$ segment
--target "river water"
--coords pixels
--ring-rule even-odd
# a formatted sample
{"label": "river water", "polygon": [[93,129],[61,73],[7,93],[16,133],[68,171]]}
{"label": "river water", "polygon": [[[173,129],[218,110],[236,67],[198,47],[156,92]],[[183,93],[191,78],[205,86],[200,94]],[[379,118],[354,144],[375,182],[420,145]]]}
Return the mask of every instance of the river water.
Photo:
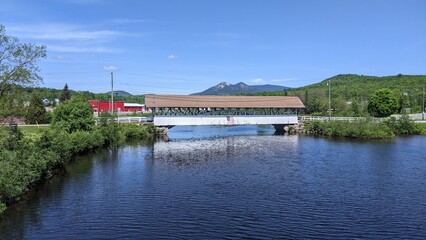
{"label": "river water", "polygon": [[65,167],[63,174],[48,181],[18,204],[10,207],[0,221],[0,239],[231,239],[249,238],[254,239],[308,239],[426,239],[426,136],[397,137],[391,140],[367,141],[318,138],[300,135],[274,136],[272,127],[176,127],[169,132],[169,139],[148,143],[133,142],[116,150],[103,150],[79,158],[76,162]]}

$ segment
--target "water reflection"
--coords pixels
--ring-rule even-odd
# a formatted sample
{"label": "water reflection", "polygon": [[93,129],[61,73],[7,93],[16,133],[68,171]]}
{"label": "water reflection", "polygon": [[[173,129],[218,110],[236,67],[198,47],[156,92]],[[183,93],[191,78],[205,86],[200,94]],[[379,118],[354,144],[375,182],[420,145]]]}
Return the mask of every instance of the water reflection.
{"label": "water reflection", "polygon": [[262,158],[267,155],[272,155],[278,151],[294,152],[297,150],[298,136],[294,135],[295,136],[240,136],[226,137],[211,139],[189,140],[184,140],[172,141],[172,140],[156,142],[153,147],[153,151],[152,158],[157,161],[163,161],[170,164],[183,165],[188,165],[197,164],[214,160],[225,160],[231,158],[251,157],[252,158]]}
{"label": "water reflection", "polygon": [[65,168],[65,174],[51,180],[39,189],[28,195],[28,201],[23,201],[9,209],[0,221],[0,239],[111,239],[157,239],[161,238],[200,239],[248,238],[261,239],[281,238],[302,239],[348,239],[365,238],[424,239],[426,232],[424,225],[426,189],[425,136],[398,138],[392,141],[365,141],[339,140],[292,135],[288,136],[272,136],[274,129],[266,128],[247,128],[193,129],[198,138],[186,138],[189,129],[177,127],[167,140],[148,143],[133,142],[115,151],[107,149],[83,157]]}

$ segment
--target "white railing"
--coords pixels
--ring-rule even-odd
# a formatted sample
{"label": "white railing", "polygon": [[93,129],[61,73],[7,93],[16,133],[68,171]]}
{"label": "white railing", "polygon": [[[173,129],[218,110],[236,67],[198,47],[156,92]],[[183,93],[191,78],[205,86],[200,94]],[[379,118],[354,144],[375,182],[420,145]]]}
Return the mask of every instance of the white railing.
{"label": "white railing", "polygon": [[148,117],[118,117],[117,120],[117,122],[122,123],[137,123],[148,122],[152,121],[152,118]]}
{"label": "white railing", "polygon": [[[350,121],[348,122],[355,121],[364,121],[367,119],[364,117],[333,117],[329,118],[328,116],[299,116],[299,120],[302,121]],[[426,120],[426,113],[424,117],[422,113],[418,113],[416,114],[408,114],[409,118],[414,121],[419,122],[424,121],[425,118]],[[374,122],[381,122],[389,118],[367,118],[370,120]],[[391,117],[396,117],[394,118],[399,119],[402,115],[398,115],[394,114],[396,115],[391,115]]]}
{"label": "white railing", "polygon": [[[335,117],[317,116],[299,116],[299,120],[302,121],[347,121],[351,122],[356,121],[364,121],[367,119],[364,117]],[[374,122],[381,122],[385,119],[381,118],[368,118]]]}

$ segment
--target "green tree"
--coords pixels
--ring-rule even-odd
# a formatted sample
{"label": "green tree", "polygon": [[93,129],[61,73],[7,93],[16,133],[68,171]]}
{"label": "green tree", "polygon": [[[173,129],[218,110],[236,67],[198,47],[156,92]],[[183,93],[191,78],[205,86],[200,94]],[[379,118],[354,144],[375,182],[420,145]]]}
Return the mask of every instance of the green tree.
{"label": "green tree", "polygon": [[0,120],[12,117],[16,114],[19,115],[19,108],[14,108],[13,105],[19,105],[14,98],[14,86],[19,85],[30,85],[41,81],[42,79],[40,75],[38,75],[39,69],[37,65],[38,60],[46,57],[46,46],[38,46],[34,44],[20,43],[19,39],[15,37],[7,35],[4,25],[0,25],[0,107]]}
{"label": "green tree", "polygon": [[116,114],[112,114],[106,111],[105,111],[100,114],[99,119],[99,127],[101,135],[103,136],[105,140],[105,144],[114,148],[117,147],[124,141],[125,137],[123,133],[123,127],[119,123],[115,121],[117,117],[117,115]]}
{"label": "green tree", "polygon": [[375,117],[387,117],[396,112],[400,107],[398,98],[396,97],[390,89],[385,88],[377,90],[374,94],[373,94],[369,100],[367,108],[370,114]]}
{"label": "green tree", "polygon": [[360,111],[359,106],[358,99],[353,99],[351,102],[351,110],[354,117],[359,117],[360,115]]}
{"label": "green tree", "polygon": [[31,101],[30,104],[26,110],[25,122],[31,124],[41,124],[46,123],[47,117],[47,115],[45,107],[41,98],[37,96],[34,96]]}
{"label": "green tree", "polygon": [[52,122],[55,127],[58,127],[63,129],[70,133],[77,131],[87,131],[91,130],[94,124],[93,113],[92,107],[89,102],[84,99],[74,97],[62,104],[55,108],[53,115]]}
{"label": "green tree", "polygon": [[71,97],[71,93],[68,88],[68,86],[66,83],[63,89],[59,98],[60,103],[62,103],[70,99]]}

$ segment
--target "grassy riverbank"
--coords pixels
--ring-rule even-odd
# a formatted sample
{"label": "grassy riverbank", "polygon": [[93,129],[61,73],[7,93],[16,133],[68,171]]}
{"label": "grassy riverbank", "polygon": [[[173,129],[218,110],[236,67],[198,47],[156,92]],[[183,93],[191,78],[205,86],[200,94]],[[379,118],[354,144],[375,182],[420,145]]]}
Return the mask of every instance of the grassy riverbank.
{"label": "grassy riverbank", "polygon": [[6,127],[0,128],[0,215],[6,208],[6,206],[14,202],[18,201],[21,196],[31,188],[37,185],[42,179],[51,177],[53,169],[63,164],[72,160],[75,155],[82,154],[103,147],[117,147],[126,140],[131,139],[143,139],[150,138],[154,135],[155,127],[151,125],[142,126],[112,123],[104,122],[86,131],[75,131],[70,133],[59,127],[31,128],[20,128],[15,132]]}
{"label": "grassy riverbank", "polygon": [[367,139],[376,139],[389,138],[393,137],[397,134],[413,135],[420,134],[426,134],[426,124],[417,124],[412,121],[406,116],[402,116],[400,119],[390,118],[380,123],[367,121],[346,122],[342,121],[328,121],[330,122],[313,121],[306,124],[305,130],[311,134],[338,137],[345,137]]}

